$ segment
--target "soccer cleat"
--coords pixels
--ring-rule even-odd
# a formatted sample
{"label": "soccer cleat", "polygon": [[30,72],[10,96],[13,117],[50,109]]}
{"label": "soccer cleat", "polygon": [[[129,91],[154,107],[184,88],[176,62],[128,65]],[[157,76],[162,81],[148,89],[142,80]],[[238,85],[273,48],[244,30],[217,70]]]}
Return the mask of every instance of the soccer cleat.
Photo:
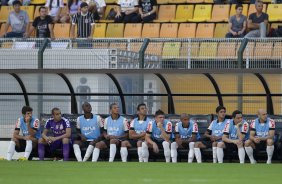
{"label": "soccer cleat", "polygon": [[267,160],[266,164],[271,164],[272,163],[271,160]]}
{"label": "soccer cleat", "polygon": [[24,157],[21,157],[17,160],[20,161],[28,161],[28,159]]}
{"label": "soccer cleat", "polygon": [[256,160],[252,160],[251,163],[252,164],[256,164],[257,163]]}

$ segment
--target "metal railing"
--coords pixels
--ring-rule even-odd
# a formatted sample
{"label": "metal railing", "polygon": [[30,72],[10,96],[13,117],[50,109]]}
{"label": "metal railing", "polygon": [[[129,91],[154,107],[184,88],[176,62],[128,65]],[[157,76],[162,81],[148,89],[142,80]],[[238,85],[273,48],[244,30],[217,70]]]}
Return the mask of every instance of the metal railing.
{"label": "metal railing", "polygon": [[282,68],[282,38],[266,38],[262,39],[258,38],[230,39],[167,39],[163,38],[145,39],[128,39],[122,38],[120,39],[73,39],[57,39],[53,40],[31,39],[0,39],[0,65],[2,69],[35,68],[54,69],[52,68],[73,69],[99,69],[103,68],[108,69],[137,69],[141,68],[162,69],[173,69],[177,68],[192,69],[197,68],[201,69],[212,68]]}

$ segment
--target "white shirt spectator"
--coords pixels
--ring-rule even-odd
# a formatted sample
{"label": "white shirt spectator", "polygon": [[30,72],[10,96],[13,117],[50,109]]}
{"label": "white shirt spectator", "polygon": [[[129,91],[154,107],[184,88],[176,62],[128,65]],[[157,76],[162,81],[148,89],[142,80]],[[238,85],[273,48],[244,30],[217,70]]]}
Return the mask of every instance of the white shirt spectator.
{"label": "white shirt spectator", "polygon": [[96,4],[97,11],[100,12],[100,9],[104,7],[106,7],[106,5],[105,0],[86,0],[85,2],[89,4],[94,3],[92,4]]}
{"label": "white shirt spectator", "polygon": [[121,12],[124,12],[128,10],[134,10],[135,7],[138,7],[139,3],[138,5],[138,0],[118,0],[117,4],[120,5],[121,9]]}
{"label": "white shirt spectator", "polygon": [[53,17],[57,16],[58,11],[60,7],[63,8],[64,6],[63,0],[52,0],[47,0],[45,6],[45,7],[49,8],[50,7],[50,5],[51,1],[52,1],[51,8],[51,10],[49,9],[49,15]]}

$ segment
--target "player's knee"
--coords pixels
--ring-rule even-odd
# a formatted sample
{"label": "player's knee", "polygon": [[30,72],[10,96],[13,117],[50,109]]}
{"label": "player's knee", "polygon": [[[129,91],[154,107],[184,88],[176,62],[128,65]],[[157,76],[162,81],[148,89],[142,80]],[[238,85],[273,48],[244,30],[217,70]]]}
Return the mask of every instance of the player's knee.
{"label": "player's knee", "polygon": [[242,148],[243,147],[243,143],[241,142],[240,141],[237,145],[238,148]]}
{"label": "player's knee", "polygon": [[218,142],[217,144],[217,142],[213,142],[212,145],[212,147],[217,147]]}
{"label": "player's knee", "polygon": [[224,142],[219,142],[217,145],[218,148],[224,148],[225,145]]}
{"label": "player's knee", "polygon": [[64,143],[62,144],[68,144],[69,142],[69,138],[63,138],[62,142]]}
{"label": "player's knee", "polygon": [[129,142],[127,141],[122,141],[121,143],[121,147],[128,147],[129,146]]}
{"label": "player's knee", "polygon": [[46,141],[42,138],[41,137],[38,141],[39,144],[44,144],[45,142]]}
{"label": "player's knee", "polygon": [[197,148],[199,147],[199,142],[195,142],[194,147]]}
{"label": "player's knee", "polygon": [[81,145],[80,144],[82,143],[80,141],[76,140],[75,140],[73,144]]}
{"label": "player's knee", "polygon": [[12,139],[11,137],[11,141],[18,142],[18,139],[17,139],[13,137]]}
{"label": "player's knee", "polygon": [[99,149],[103,148],[102,147],[102,143],[101,142],[97,142],[99,143],[96,143],[95,147]]}
{"label": "player's knee", "polygon": [[245,143],[245,147],[249,147],[251,145],[251,141],[249,140],[248,139]]}
{"label": "player's knee", "polygon": [[138,141],[137,143],[137,147],[142,147],[142,141]]}
{"label": "player's knee", "polygon": [[273,139],[267,139],[267,144],[268,146],[272,146],[274,143]]}
{"label": "player's knee", "polygon": [[111,139],[110,142],[110,144],[118,144],[118,140],[116,139]]}

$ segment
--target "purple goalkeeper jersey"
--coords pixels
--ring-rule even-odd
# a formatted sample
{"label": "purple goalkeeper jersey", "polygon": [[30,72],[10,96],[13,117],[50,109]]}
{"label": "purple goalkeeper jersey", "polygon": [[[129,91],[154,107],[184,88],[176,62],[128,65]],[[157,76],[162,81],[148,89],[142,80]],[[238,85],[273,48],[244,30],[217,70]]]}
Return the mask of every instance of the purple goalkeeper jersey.
{"label": "purple goalkeeper jersey", "polygon": [[70,125],[69,120],[63,117],[62,118],[59,122],[55,122],[53,118],[50,118],[46,123],[44,128],[48,129],[52,129],[51,130],[54,135],[54,137],[57,137],[62,135],[66,133],[66,128],[71,128]]}

